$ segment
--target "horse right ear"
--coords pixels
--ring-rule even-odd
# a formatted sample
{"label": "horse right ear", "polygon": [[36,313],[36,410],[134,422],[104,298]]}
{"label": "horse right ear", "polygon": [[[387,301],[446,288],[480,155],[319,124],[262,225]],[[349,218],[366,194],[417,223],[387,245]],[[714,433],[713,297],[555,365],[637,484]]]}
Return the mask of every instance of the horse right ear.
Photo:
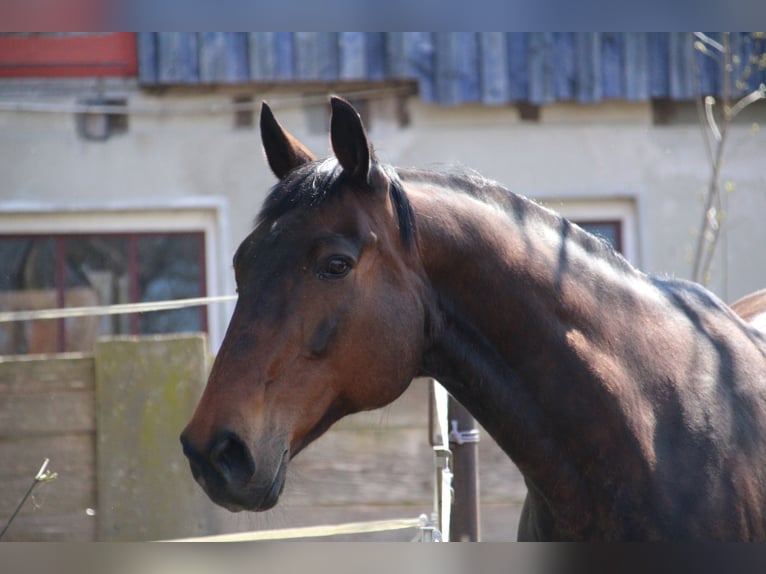
{"label": "horse right ear", "polygon": [[366,182],[370,168],[371,152],[366,133],[360,116],[350,103],[334,95],[331,99],[332,110],[330,132],[331,144],[336,157],[343,168],[352,178]]}
{"label": "horse right ear", "polygon": [[260,120],[261,137],[267,160],[271,169],[278,179],[282,179],[292,170],[307,163],[315,160],[315,156],[293,136],[283,129],[274,116],[265,100],[262,104]]}

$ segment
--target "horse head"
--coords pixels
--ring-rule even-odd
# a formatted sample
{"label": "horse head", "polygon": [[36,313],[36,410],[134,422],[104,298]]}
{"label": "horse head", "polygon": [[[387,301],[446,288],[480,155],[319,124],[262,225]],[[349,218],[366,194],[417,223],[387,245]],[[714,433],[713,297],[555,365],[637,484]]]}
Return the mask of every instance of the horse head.
{"label": "horse head", "polygon": [[263,146],[269,165],[279,181],[268,195],[253,231],[238,247],[233,262],[239,299],[195,413],[180,438],[194,476],[213,501],[231,510],[265,510],[275,505],[283,489],[288,461],[345,414],[381,407],[398,398],[418,371],[423,347],[425,315],[422,300],[424,284],[416,251],[412,213],[394,172],[376,162],[359,115],[347,102],[333,97],[330,136],[334,157],[319,162],[300,142],[282,128],[264,102],[260,121]]}

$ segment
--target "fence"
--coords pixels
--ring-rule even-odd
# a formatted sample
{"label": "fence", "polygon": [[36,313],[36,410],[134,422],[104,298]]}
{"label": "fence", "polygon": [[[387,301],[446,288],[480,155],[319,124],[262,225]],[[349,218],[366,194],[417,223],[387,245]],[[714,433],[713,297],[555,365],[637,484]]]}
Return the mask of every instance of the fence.
{"label": "fence", "polygon": [[[278,527],[406,517],[415,517],[431,507],[432,464],[426,431],[426,386],[414,386],[408,400],[377,414],[366,413],[343,421],[322,439],[323,448],[308,449],[294,462],[282,502],[276,510],[260,515],[232,515],[210,503],[192,479],[177,440],[204,386],[209,362],[204,336],[121,337],[99,341],[94,354],[0,359],[0,523],[6,521],[45,457],[51,459],[50,468],[60,476],[54,481],[39,485],[7,533],[6,540],[153,540]],[[376,539],[410,539],[412,533],[382,532]]]}
{"label": "fence", "polygon": [[40,485],[6,534],[6,540],[141,540],[182,531],[191,533],[206,532],[215,524],[202,499],[185,475],[188,471],[177,450],[177,432],[196,401],[208,370],[204,336],[183,337],[121,338],[99,342],[94,355],[78,355],[0,359],[0,478],[4,485],[0,498],[0,514],[8,517],[42,459],[51,458],[50,468],[59,474],[57,480]]}
{"label": "fence", "polygon": [[45,360],[20,358],[12,360],[0,359],[0,508],[0,521],[4,525],[45,458],[50,457],[60,476],[53,482],[40,485],[8,531],[4,540],[92,540],[96,538],[96,522],[91,514],[96,505],[95,396],[95,381],[92,358],[70,355]]}
{"label": "fence", "polygon": [[[292,463],[284,495],[277,508],[262,514],[231,514],[213,505],[192,479],[177,440],[203,388],[209,363],[204,336],[123,337],[99,341],[94,354],[0,359],[0,523],[9,516],[45,457],[51,459],[50,467],[60,477],[38,487],[6,535],[6,540],[152,540],[322,524],[335,524],[418,516],[433,507],[433,456],[428,440],[428,388],[424,381],[415,381],[407,392],[389,408],[345,417]],[[516,469],[489,439],[480,444],[483,540],[512,540],[515,536],[518,511],[525,490]],[[411,540],[413,531],[389,531],[361,535],[344,533],[332,539],[349,540]]]}

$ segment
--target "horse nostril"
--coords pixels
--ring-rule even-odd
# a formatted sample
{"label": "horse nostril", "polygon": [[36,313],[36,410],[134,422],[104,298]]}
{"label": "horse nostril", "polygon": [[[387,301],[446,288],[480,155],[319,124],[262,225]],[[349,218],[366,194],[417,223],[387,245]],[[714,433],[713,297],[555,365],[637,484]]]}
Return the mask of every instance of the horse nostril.
{"label": "horse nostril", "polygon": [[200,469],[202,462],[202,455],[182,433],[180,440],[182,446],[183,454],[187,457],[193,477],[197,479],[200,473]]}
{"label": "horse nostril", "polygon": [[196,456],[196,450],[191,443],[184,434],[180,434],[180,440],[182,447],[184,455],[188,458],[192,458],[192,457]]}
{"label": "horse nostril", "polygon": [[232,433],[226,433],[215,442],[210,452],[210,461],[213,466],[228,483],[246,483],[252,476],[255,470],[254,463],[250,451],[242,440],[236,435]]}

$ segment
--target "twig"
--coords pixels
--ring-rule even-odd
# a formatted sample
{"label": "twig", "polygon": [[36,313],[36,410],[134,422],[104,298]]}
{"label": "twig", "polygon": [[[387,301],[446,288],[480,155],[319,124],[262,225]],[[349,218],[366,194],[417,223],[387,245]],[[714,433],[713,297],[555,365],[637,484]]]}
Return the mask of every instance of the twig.
{"label": "twig", "polygon": [[[719,182],[720,174],[723,164],[723,153],[729,126],[736,116],[751,104],[766,98],[766,84],[762,84],[755,90],[738,100],[731,107],[732,86],[734,67],[734,58],[731,52],[730,33],[724,33],[720,44],[702,33],[694,33],[695,37],[706,45],[714,48],[720,52],[723,59],[722,66],[722,96],[717,119],[714,110],[717,102],[714,97],[708,95],[701,101],[701,88],[696,57],[693,61],[697,94],[697,107],[707,154],[711,165],[711,170],[700,229],[696,244],[692,265],[692,279],[706,285],[709,279],[709,272],[721,231],[723,215]],[[745,77],[750,74],[749,67],[740,72]],[[703,45],[701,52],[709,53]],[[703,122],[707,124],[708,130],[705,131]]]}
{"label": "twig", "polygon": [[37,484],[41,482],[47,482],[56,479],[58,475],[47,469],[50,460],[46,458],[37,474],[35,476],[32,483],[19,503],[0,534],[0,540],[1,540],[12,523]]}
{"label": "twig", "polygon": [[[723,54],[724,60],[723,73],[722,108],[723,112],[720,132],[716,123],[710,126],[716,143],[703,214],[693,260],[692,279],[703,284],[707,282],[706,277],[712,258],[712,252],[706,257],[706,250],[715,251],[720,225],[710,228],[709,223],[711,219],[711,209],[720,204],[718,181],[720,172],[723,162],[723,153],[730,123],[729,106],[731,90],[730,86],[731,60],[729,34],[725,33],[723,37]],[[712,115],[712,102],[706,98],[705,104],[709,122]],[[717,217],[711,220],[717,221]]]}
{"label": "twig", "polygon": [[707,35],[701,32],[693,32],[694,36],[703,43],[708,45],[712,47],[723,54],[724,50],[724,46]]}
{"label": "twig", "polygon": [[706,104],[702,101],[702,91],[699,64],[697,58],[692,58],[693,77],[696,94],[695,102],[698,116],[698,121],[710,165],[715,160],[709,133],[705,128],[707,108]]}
{"label": "twig", "polygon": [[741,99],[731,108],[730,115],[732,119],[739,113],[748,106],[762,99],[766,98],[766,84],[761,84],[760,87]]}
{"label": "twig", "polygon": [[721,133],[714,116],[713,111],[713,107],[715,104],[715,98],[711,96],[706,96],[704,101],[705,107],[705,116],[709,127],[716,141],[719,142],[721,141]]}

